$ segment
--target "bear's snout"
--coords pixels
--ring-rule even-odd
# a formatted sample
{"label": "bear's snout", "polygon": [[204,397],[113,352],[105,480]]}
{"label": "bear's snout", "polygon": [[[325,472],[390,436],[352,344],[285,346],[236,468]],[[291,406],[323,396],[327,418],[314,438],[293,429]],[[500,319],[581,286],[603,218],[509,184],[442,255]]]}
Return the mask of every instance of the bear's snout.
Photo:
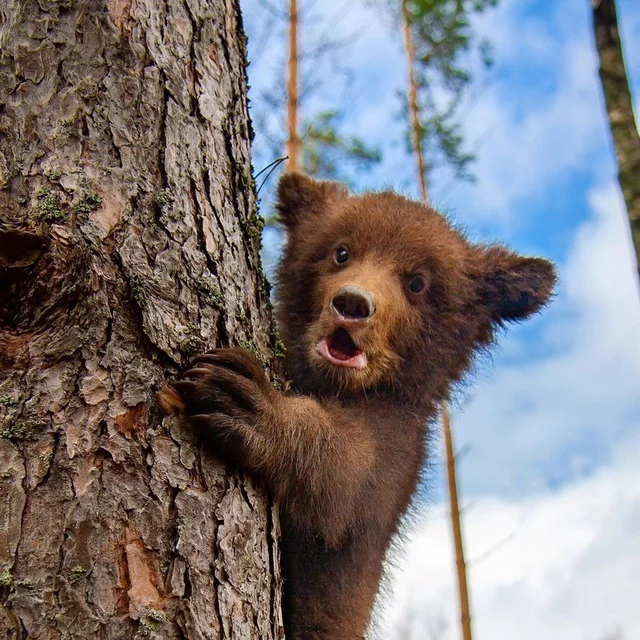
{"label": "bear's snout", "polygon": [[353,285],[347,285],[341,287],[334,296],[331,303],[332,308],[343,320],[356,321],[365,321],[372,317],[376,310],[375,301],[373,295],[368,291],[360,287]]}

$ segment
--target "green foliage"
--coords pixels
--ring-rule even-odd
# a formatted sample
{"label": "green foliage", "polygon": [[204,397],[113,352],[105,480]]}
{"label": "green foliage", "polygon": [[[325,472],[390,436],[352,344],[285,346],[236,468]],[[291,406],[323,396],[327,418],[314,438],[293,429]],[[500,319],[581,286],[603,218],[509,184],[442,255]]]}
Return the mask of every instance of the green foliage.
{"label": "green foliage", "polygon": [[6,587],[11,586],[13,582],[13,578],[9,570],[5,570],[0,572],[0,587]]}
{"label": "green foliage", "polygon": [[[354,50],[359,35],[355,30],[347,36],[337,27],[340,17],[316,9],[321,3],[300,1],[298,6],[299,70],[298,103],[299,134],[302,143],[300,163],[303,171],[313,178],[331,179],[349,183],[349,177],[358,172],[370,171],[381,159],[381,150],[367,145],[367,139],[352,135],[343,124],[354,88],[352,73],[347,62],[350,57],[340,52]],[[252,121],[257,134],[253,144],[253,158],[259,168],[282,156],[288,135],[285,125],[285,115],[287,111],[286,60],[282,59],[282,73],[275,73],[269,56],[261,56],[259,52],[253,52],[251,64],[255,74],[273,78],[267,83],[261,82],[262,88],[250,90]],[[264,2],[258,2],[264,11],[247,18],[261,25],[256,31],[259,35],[252,40],[261,42],[258,49],[267,49],[279,37],[287,55],[288,12]],[[272,200],[274,180],[267,180],[261,192],[263,202]],[[266,216],[265,225],[270,226],[275,223],[276,216]],[[310,106],[320,96],[322,107]],[[260,184],[269,174],[258,180]]]}
{"label": "green foliage", "polygon": [[492,65],[491,46],[488,41],[479,39],[473,31],[471,20],[473,16],[497,5],[498,0],[409,0],[407,5],[416,53],[415,63],[421,127],[420,136],[422,147],[426,157],[428,170],[443,164],[451,166],[458,178],[472,179],[468,167],[475,157],[464,150],[461,124],[459,120],[459,108],[472,79],[470,68],[474,57],[479,58],[483,67],[488,68]]}
{"label": "green foliage", "polygon": [[344,180],[344,165],[354,166],[359,171],[371,169],[373,165],[381,161],[381,151],[377,148],[367,146],[360,137],[344,135],[340,132],[340,114],[335,110],[319,112],[307,125],[302,137],[303,149],[303,157],[302,161],[304,170],[309,176],[322,179]]}

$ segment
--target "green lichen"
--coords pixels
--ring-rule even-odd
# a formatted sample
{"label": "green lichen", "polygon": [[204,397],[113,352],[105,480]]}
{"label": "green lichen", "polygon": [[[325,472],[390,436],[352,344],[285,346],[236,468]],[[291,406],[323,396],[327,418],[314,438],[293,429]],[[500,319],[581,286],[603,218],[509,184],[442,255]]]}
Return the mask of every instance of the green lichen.
{"label": "green lichen", "polygon": [[176,222],[182,219],[183,213],[172,208],[161,208],[162,212],[159,219],[161,223],[166,226],[172,221]]}
{"label": "green lichen", "polygon": [[284,383],[282,379],[278,374],[274,374],[272,377],[272,383],[273,387],[279,391],[284,391],[284,387],[285,387]]}
{"label": "green lichen", "polygon": [[84,192],[79,201],[74,206],[75,211],[79,213],[88,213],[95,210],[101,206],[103,199],[100,194],[93,192]]}
{"label": "green lichen", "polygon": [[199,334],[199,328],[195,325],[191,324],[189,327],[189,334],[179,347],[181,353],[185,356],[191,356],[203,350],[205,345],[205,342]]}
{"label": "green lichen", "polygon": [[238,344],[239,347],[246,349],[252,353],[257,356],[259,356],[259,353],[257,348],[255,344],[252,340],[241,340]]}
{"label": "green lichen", "polygon": [[168,205],[172,204],[175,199],[173,195],[169,189],[161,189],[156,195],[156,202],[161,209],[163,209]]}
{"label": "green lichen", "polygon": [[62,176],[62,172],[58,169],[50,169],[52,170],[48,170],[45,174],[50,181],[54,182],[58,182]]}
{"label": "green lichen", "polygon": [[213,285],[210,281],[201,276],[195,280],[195,285],[198,292],[203,303],[213,307],[219,310],[223,310],[224,299],[218,288]]}
{"label": "green lichen", "polygon": [[7,570],[5,570],[0,572],[0,587],[7,587],[11,586],[13,582],[13,578],[11,573]]}
{"label": "green lichen", "polygon": [[150,636],[152,632],[156,632],[156,625],[165,621],[165,617],[162,612],[152,609],[148,609],[141,617],[139,621],[139,625],[135,638],[146,638]]}
{"label": "green lichen", "polygon": [[73,567],[68,571],[67,576],[69,583],[72,584],[76,582],[85,576],[86,572],[85,568],[79,565]]}
{"label": "green lichen", "polygon": [[72,118],[65,118],[60,121],[60,124],[64,127],[68,127],[74,124],[75,120]]}
{"label": "green lichen", "polygon": [[260,245],[262,240],[262,233],[265,223],[264,219],[257,213],[250,216],[243,224],[245,234]]}
{"label": "green lichen", "polygon": [[14,421],[7,424],[0,428],[0,437],[12,440],[26,440],[31,438],[33,434],[31,426],[24,422]]}
{"label": "green lichen", "polygon": [[15,583],[16,585],[24,588],[31,597],[36,597],[41,595],[41,592],[34,584],[27,581],[20,580]]}
{"label": "green lichen", "polygon": [[6,407],[11,406],[16,404],[18,402],[13,397],[7,394],[0,394],[0,406],[4,406]]}
{"label": "green lichen", "polygon": [[146,301],[147,295],[145,288],[140,277],[135,275],[130,278],[129,283],[132,296],[136,302],[140,305]]}
{"label": "green lichen", "polygon": [[66,214],[61,208],[58,195],[46,187],[42,187],[35,193],[37,201],[33,209],[33,217],[39,221],[58,221],[64,219]]}
{"label": "green lichen", "polygon": [[145,619],[152,621],[153,622],[163,622],[165,619],[164,615],[159,611],[153,609],[149,609]]}
{"label": "green lichen", "polygon": [[284,343],[276,333],[276,336],[274,348],[274,356],[277,358],[283,358],[286,353],[286,348]]}

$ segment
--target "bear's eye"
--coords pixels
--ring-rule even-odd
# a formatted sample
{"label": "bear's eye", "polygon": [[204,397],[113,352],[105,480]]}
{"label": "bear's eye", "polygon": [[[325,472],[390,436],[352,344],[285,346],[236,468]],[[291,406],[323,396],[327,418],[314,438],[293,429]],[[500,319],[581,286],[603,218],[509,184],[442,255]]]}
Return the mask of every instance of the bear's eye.
{"label": "bear's eye", "polygon": [[344,264],[348,261],[349,257],[349,249],[345,246],[341,246],[336,249],[334,257],[335,262],[340,265]]}
{"label": "bear's eye", "polygon": [[426,281],[424,277],[420,275],[414,275],[409,278],[408,287],[411,292],[415,294],[421,293],[425,289],[426,285]]}

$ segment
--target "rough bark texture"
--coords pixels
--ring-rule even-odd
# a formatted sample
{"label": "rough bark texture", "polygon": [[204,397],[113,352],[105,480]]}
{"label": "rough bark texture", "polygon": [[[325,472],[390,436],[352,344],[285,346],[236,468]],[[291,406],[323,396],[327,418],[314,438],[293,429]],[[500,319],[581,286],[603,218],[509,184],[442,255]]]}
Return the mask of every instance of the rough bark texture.
{"label": "rough bark texture", "polygon": [[596,45],[600,63],[599,72],[619,170],[619,180],[625,201],[630,223],[632,240],[638,266],[640,270],[640,137],[634,116],[632,99],[625,67],[617,20],[615,0],[591,0],[593,9],[593,21]]}
{"label": "rough bark texture", "polygon": [[213,347],[244,343],[270,362],[275,344],[259,257],[259,232],[249,160],[250,136],[246,99],[244,39],[236,1],[226,0],[3,0],[0,9],[0,626],[2,638],[74,639],[179,638],[278,638],[281,632],[277,518],[261,493],[248,479],[229,474],[177,419],[161,417],[153,392],[195,352]]}

